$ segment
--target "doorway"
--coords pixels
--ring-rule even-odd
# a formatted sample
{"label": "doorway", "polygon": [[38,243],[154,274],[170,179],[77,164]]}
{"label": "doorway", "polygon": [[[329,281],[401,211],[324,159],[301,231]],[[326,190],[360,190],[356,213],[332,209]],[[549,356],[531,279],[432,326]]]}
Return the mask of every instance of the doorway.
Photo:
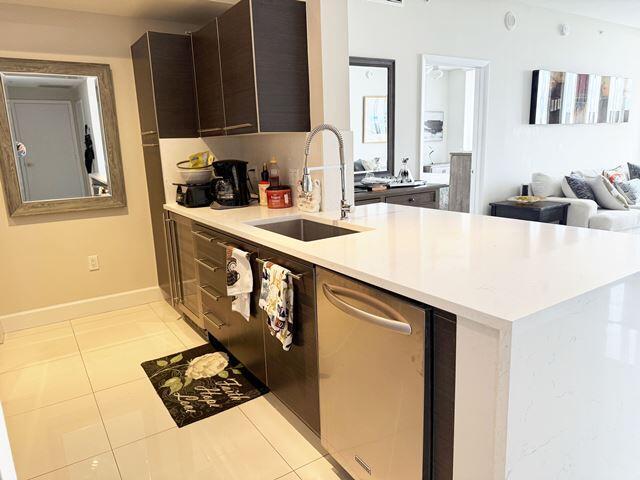
{"label": "doorway", "polygon": [[485,158],[489,61],[482,60],[424,54],[421,60],[422,85],[419,144],[420,158],[420,178],[429,182],[449,185],[448,195],[443,195],[440,208],[459,212],[482,213],[482,175]]}

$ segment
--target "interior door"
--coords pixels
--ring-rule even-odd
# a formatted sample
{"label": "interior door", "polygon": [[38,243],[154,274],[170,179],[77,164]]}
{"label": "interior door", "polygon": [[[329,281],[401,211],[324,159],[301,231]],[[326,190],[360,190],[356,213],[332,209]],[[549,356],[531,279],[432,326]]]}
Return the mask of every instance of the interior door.
{"label": "interior door", "polygon": [[83,163],[80,154],[72,105],[67,101],[15,100],[10,102],[15,139],[25,145],[27,153],[24,161],[23,193],[27,201],[83,197],[87,195],[86,173],[83,169]]}

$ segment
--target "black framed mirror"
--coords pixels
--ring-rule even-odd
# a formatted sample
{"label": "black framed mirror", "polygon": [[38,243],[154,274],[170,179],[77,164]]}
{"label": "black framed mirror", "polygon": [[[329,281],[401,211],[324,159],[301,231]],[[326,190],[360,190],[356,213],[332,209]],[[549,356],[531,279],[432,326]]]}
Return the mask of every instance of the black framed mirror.
{"label": "black framed mirror", "polygon": [[377,176],[395,175],[395,60],[363,57],[350,57],[350,99],[351,129],[354,133],[354,173],[356,182],[360,181],[366,174],[371,173]]}

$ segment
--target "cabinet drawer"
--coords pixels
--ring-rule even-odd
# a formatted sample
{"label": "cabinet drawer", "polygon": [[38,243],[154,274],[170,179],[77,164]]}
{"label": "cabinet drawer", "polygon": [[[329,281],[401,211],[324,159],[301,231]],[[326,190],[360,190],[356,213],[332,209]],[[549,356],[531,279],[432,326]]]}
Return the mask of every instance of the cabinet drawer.
{"label": "cabinet drawer", "polygon": [[224,267],[226,259],[226,249],[221,245],[222,239],[220,235],[215,231],[199,225],[195,224],[192,231],[196,247],[195,250],[196,258],[203,259],[209,263]]}
{"label": "cabinet drawer", "polygon": [[435,207],[436,197],[436,191],[431,191],[429,192],[423,192],[415,194],[402,195],[390,197],[386,197],[386,202],[392,204],[413,206],[430,207]]}
{"label": "cabinet drawer", "polygon": [[383,202],[383,198],[371,198],[367,199],[361,200],[356,200],[355,203],[356,206],[359,206],[372,204],[381,203]]}
{"label": "cabinet drawer", "polygon": [[207,257],[203,256],[196,259],[196,263],[198,270],[200,282],[200,286],[209,286],[217,293],[226,295],[226,272],[225,267],[216,263]]}

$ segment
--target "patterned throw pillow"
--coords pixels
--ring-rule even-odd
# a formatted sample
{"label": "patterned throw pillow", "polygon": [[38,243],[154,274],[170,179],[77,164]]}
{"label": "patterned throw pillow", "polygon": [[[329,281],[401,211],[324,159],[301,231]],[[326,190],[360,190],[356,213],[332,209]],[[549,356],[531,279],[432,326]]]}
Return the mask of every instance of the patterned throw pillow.
{"label": "patterned throw pillow", "polygon": [[605,170],[603,174],[613,185],[617,182],[626,181],[627,179],[627,174],[625,170],[624,166],[621,165],[613,169]]}
{"label": "patterned throw pillow", "polygon": [[625,197],[630,205],[640,205],[640,179],[636,178],[628,181],[620,182],[616,182],[615,185],[616,189]]}
{"label": "patterned throw pillow", "polygon": [[640,165],[629,163],[628,164],[629,171],[630,177],[630,179],[640,179]]}
{"label": "patterned throw pillow", "polygon": [[595,196],[592,188],[589,183],[585,178],[575,175],[567,176],[566,175],[565,179],[571,190],[575,194],[576,198],[582,199],[595,200]]}

